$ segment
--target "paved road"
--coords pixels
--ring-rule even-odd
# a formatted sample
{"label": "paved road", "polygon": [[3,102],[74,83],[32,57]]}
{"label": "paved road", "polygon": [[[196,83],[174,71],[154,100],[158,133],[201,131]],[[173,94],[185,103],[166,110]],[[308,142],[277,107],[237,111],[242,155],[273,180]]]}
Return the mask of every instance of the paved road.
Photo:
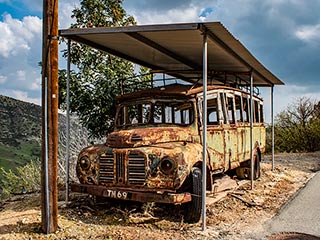
{"label": "paved road", "polygon": [[278,215],[273,218],[270,223],[270,228],[268,229],[271,233],[286,232],[296,232],[305,233],[313,235],[320,237],[320,172],[318,172],[296,196],[296,197],[283,208]]}

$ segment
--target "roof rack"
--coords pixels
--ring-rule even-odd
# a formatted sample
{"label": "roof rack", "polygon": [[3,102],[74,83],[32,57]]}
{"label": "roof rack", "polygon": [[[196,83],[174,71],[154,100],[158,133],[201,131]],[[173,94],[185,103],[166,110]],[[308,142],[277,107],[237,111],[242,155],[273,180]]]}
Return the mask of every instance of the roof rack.
{"label": "roof rack", "polygon": [[[170,76],[164,73],[149,73],[147,74],[137,75],[124,79],[120,79],[121,85],[121,93],[124,94],[129,93],[133,91],[148,89],[175,84],[190,85],[190,89],[199,86],[203,86],[197,82],[190,84],[190,83],[175,77]],[[230,82],[226,81],[219,84],[212,84],[212,82],[208,81],[208,85],[223,86],[228,86],[239,89],[246,92],[250,92],[250,88],[249,84],[244,80],[239,78],[238,82]],[[258,87],[254,86],[253,90],[253,94],[257,96],[261,95]],[[199,80],[201,80],[203,76],[199,76]]]}

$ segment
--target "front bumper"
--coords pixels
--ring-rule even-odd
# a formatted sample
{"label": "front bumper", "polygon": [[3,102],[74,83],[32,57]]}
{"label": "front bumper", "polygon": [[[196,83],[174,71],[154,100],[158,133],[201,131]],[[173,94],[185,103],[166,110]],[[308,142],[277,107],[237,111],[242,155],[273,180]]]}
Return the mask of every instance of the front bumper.
{"label": "front bumper", "polygon": [[111,187],[107,187],[99,185],[80,184],[74,183],[70,183],[71,191],[85,193],[97,196],[133,201],[144,202],[168,203],[176,204],[190,202],[191,200],[191,194],[187,192],[185,193],[175,193],[159,191],[150,192],[141,190],[139,191],[129,188]]}

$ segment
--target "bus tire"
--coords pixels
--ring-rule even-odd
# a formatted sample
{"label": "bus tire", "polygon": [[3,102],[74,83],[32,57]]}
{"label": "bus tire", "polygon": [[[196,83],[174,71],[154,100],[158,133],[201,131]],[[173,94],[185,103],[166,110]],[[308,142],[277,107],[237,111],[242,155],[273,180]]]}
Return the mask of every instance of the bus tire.
{"label": "bus tire", "polygon": [[202,175],[201,170],[197,167],[193,167],[190,176],[192,182],[190,191],[192,195],[192,199],[191,202],[187,203],[185,207],[185,222],[190,223],[198,223],[201,217],[202,203]]}

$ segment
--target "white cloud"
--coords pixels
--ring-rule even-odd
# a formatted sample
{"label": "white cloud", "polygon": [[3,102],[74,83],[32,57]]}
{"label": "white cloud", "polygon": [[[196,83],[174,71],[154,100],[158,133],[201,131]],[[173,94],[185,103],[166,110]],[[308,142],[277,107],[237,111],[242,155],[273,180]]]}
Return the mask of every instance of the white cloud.
{"label": "white cloud", "polygon": [[[22,100],[36,103],[40,103],[41,85],[41,68],[37,65],[42,59],[42,19],[36,16],[26,16],[21,19],[14,18],[9,14],[4,14],[0,20],[0,30],[1,34],[0,43],[0,82],[1,86],[0,90],[0,94],[7,95]],[[66,28],[70,27],[72,10],[77,6],[79,6],[79,0],[61,0],[59,3],[59,28]],[[37,12],[42,15],[42,0],[22,0],[20,8],[25,7],[27,13],[30,9],[33,13]],[[65,62],[60,55],[60,66],[65,65]],[[60,46],[60,50],[66,46]]]}
{"label": "white cloud", "polygon": [[320,41],[320,24],[315,24],[317,25],[309,25],[300,27],[296,30],[295,34],[298,39],[299,37],[299,39],[307,42]]}
{"label": "white cloud", "polygon": [[[26,16],[21,19],[15,19],[9,14],[5,14],[2,21],[0,21],[0,31],[2,35],[0,39],[0,71],[1,76],[0,81],[1,85],[0,94],[9,95],[13,97],[18,97],[22,100],[30,99],[33,102],[40,102],[33,99],[40,98],[40,82],[39,78],[40,74],[40,69],[37,62],[41,61],[42,45],[42,20],[35,16]],[[27,92],[27,95],[17,94],[22,92]]]}
{"label": "white cloud", "polygon": [[4,21],[0,22],[0,30],[1,34],[0,43],[0,56],[7,58],[12,55],[16,55],[20,52],[26,52],[30,51],[32,43],[34,45],[34,39],[41,35],[41,29],[42,21],[37,17],[27,16],[22,19],[23,20],[13,19],[9,13],[3,16]]}
{"label": "white cloud", "polygon": [[[21,19],[14,18],[9,14],[5,13],[0,18],[0,30],[1,34],[0,43],[0,94],[7,95],[22,100],[40,104],[41,82],[41,68],[37,65],[42,59],[42,18],[35,16],[25,16]],[[79,5],[79,0],[59,0],[59,28],[65,28],[70,27],[72,10]],[[16,7],[20,9],[25,8],[26,15],[31,12],[42,16],[43,0],[21,0],[20,5]],[[66,62],[60,57],[60,62],[63,66]],[[9,0],[4,2],[10,3]]]}

